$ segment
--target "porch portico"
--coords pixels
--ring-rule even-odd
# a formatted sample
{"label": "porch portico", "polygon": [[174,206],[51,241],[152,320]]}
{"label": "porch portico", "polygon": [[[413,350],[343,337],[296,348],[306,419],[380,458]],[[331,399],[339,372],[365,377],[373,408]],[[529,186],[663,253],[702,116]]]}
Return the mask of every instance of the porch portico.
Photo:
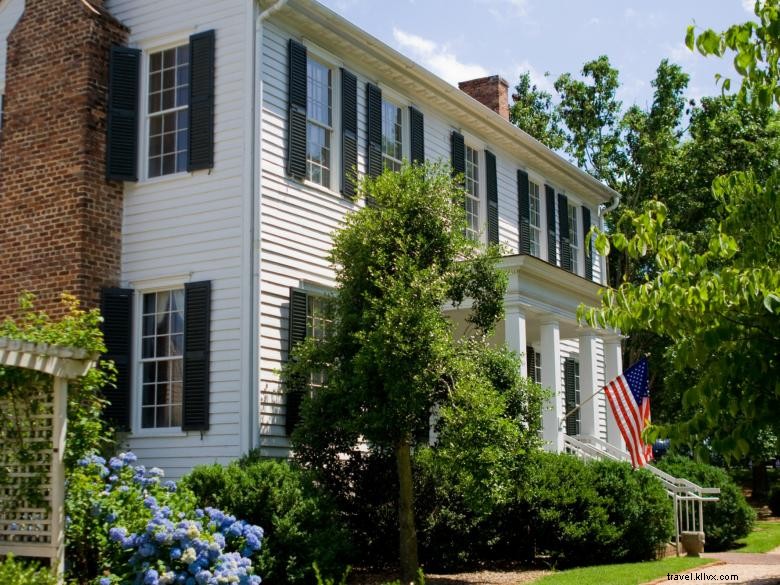
{"label": "porch portico", "polygon": [[[553,392],[543,408],[543,439],[548,450],[559,452],[564,450],[565,434],[595,437],[622,449],[624,445],[616,423],[607,406],[604,394],[599,392],[606,383],[622,371],[620,336],[613,331],[583,327],[578,324],[576,314],[579,304],[594,306],[600,303],[598,293],[600,285],[529,255],[514,255],[502,258],[499,266],[508,273],[509,281],[505,299],[505,320],[497,326],[492,341],[498,345],[503,343],[523,357],[522,375],[530,377]],[[455,322],[457,333],[465,331],[466,309],[451,309],[448,313]],[[565,415],[578,405],[583,406],[565,420]]]}

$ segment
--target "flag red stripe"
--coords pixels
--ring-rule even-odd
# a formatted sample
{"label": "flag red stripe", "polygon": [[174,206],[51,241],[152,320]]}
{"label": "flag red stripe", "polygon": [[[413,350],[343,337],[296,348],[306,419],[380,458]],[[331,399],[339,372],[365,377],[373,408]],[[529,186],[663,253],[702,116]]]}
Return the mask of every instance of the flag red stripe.
{"label": "flag red stripe", "polygon": [[618,398],[621,409],[627,423],[627,428],[630,432],[630,441],[627,437],[626,442],[631,444],[633,453],[635,454],[635,465],[640,465],[642,446],[640,432],[641,427],[637,419],[635,410],[632,406],[633,398],[628,396],[626,387],[623,381],[623,375],[617,377],[614,383],[618,388],[616,395]]}
{"label": "flag red stripe", "polygon": [[616,384],[612,381],[607,386],[607,395],[620,431],[630,455],[634,466],[638,458],[635,449],[634,442],[632,438],[632,434],[627,431],[627,422],[625,419],[625,414],[619,400],[618,394],[619,390]]}
{"label": "flag red stripe", "polygon": [[646,446],[641,436],[641,432],[645,426],[641,405],[637,405],[633,395],[624,377],[622,375],[617,378],[617,382],[623,391],[621,398],[628,407],[630,411],[635,440],[635,450],[638,456],[637,460],[638,466],[642,466],[647,463]]}

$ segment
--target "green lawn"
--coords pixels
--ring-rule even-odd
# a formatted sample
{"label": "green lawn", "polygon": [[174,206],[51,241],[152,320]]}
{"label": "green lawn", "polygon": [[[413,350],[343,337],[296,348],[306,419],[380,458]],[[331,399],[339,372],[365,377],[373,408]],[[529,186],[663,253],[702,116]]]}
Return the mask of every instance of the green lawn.
{"label": "green lawn", "polygon": [[764,553],[772,550],[780,546],[780,522],[757,521],[754,530],[745,538],[737,541],[737,545],[734,550],[737,552],[754,553]]}
{"label": "green lawn", "polygon": [[535,581],[533,585],[636,585],[666,576],[669,573],[676,573],[690,569],[712,562],[712,559],[685,557],[670,557],[659,561],[610,565],[604,565],[573,569],[552,574]]}

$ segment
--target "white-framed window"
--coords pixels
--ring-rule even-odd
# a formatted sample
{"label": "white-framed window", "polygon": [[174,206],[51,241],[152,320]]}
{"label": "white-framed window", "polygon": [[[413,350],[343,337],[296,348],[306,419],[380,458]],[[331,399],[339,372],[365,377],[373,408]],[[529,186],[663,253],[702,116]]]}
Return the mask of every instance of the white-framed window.
{"label": "white-framed window", "polygon": [[140,364],[141,368],[140,417],[140,429],[151,429],[180,427],[182,416],[182,383],[184,336],[184,288],[168,288],[163,290],[158,290],[141,293],[141,310],[140,321],[141,343]]}
{"label": "white-framed window", "polygon": [[467,225],[467,235],[475,240],[479,238],[480,222],[480,193],[479,170],[479,151],[471,146],[466,145],[465,150],[465,187],[466,195],[465,206]]}
{"label": "white-framed window", "polygon": [[530,245],[530,254],[537,257],[541,257],[541,207],[540,188],[538,183],[529,180],[529,205],[530,227],[529,241]]}
{"label": "white-framed window", "polygon": [[[580,387],[580,367],[579,362],[576,358],[574,361],[574,385],[575,403],[575,407],[579,406],[581,402]],[[581,425],[581,409],[577,409],[576,413],[573,416],[576,422],[577,435],[580,433]]]}
{"label": "white-framed window", "polygon": [[579,274],[579,261],[580,239],[578,235],[578,206],[570,203],[568,205],[568,216],[570,240],[572,273]]}
{"label": "white-framed window", "polygon": [[403,108],[391,101],[383,98],[382,103],[382,149],[383,169],[395,171],[399,171],[402,165],[404,144],[403,138],[404,132]]}
{"label": "white-framed window", "polygon": [[147,104],[148,151],[147,156],[147,176],[151,178],[186,172],[188,164],[189,118],[189,44],[185,43],[173,47],[148,53]]}
{"label": "white-framed window", "polygon": [[307,61],[307,180],[330,189],[331,183],[331,170],[333,166],[332,148],[333,136],[333,74],[332,69],[309,54]]}
{"label": "white-framed window", "polygon": [[[307,332],[307,337],[311,337],[315,339],[322,340],[328,335],[329,329],[332,323],[332,314],[329,310],[329,305],[332,298],[325,296],[320,296],[309,294],[307,297],[307,312],[306,316]],[[310,380],[310,387],[313,389],[324,386],[327,381],[327,377],[324,371],[312,372]]]}
{"label": "white-framed window", "polygon": [[542,384],[542,358],[541,353],[534,351],[534,363],[533,380],[538,384]]}

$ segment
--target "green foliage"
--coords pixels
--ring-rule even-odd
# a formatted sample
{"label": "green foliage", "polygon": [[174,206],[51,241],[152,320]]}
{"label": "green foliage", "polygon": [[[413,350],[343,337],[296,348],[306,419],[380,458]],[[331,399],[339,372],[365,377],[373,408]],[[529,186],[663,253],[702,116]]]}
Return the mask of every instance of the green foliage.
{"label": "green foliage", "polygon": [[[452,178],[448,167],[429,164],[421,166],[405,164],[399,172],[385,172],[376,179],[364,178],[358,192],[374,203],[347,217],[346,226],[335,234],[331,257],[338,287],[333,304],[335,326],[326,340],[310,340],[296,347],[282,375],[289,388],[297,386],[314,372],[325,372],[328,384],[303,400],[301,423],[293,436],[295,456],[306,466],[316,470],[325,485],[346,487],[343,482],[368,461],[389,463],[394,453],[396,460],[403,579],[414,580],[416,569],[415,549],[410,451],[414,438],[426,427],[433,405],[450,401],[457,379],[457,363],[461,359],[453,339],[453,325],[440,308],[450,302],[457,308],[467,297],[471,299],[468,336],[480,338],[491,333],[502,315],[507,276],[494,266],[500,254],[495,248],[485,253],[476,242],[465,235],[464,189]],[[370,444],[375,457],[364,455],[366,441]]]}
{"label": "green foliage", "polygon": [[609,185],[615,185],[625,163],[621,150],[621,139],[620,116],[622,105],[616,98],[616,93],[619,86],[619,75],[617,70],[612,67],[607,56],[601,56],[596,59],[585,63],[581,72],[586,81],[576,79],[569,73],[562,74],[555,82],[554,86],[560,97],[559,113],[567,128],[565,149],[574,159],[578,165]]}
{"label": "green foliage", "polygon": [[[762,108],[769,108],[773,103],[780,106],[780,70],[777,65],[780,54],[780,8],[776,2],[769,0],[756,0],[753,11],[759,20],[730,26],[726,31],[718,33],[710,29],[705,30],[696,36],[694,25],[688,27],[685,42],[690,51],[696,48],[702,55],[723,57],[728,49],[734,52],[733,65],[742,80],[738,95],[742,101],[751,102]],[[721,82],[723,92],[728,92],[731,88],[731,78],[716,76]]]}
{"label": "green foliage", "polygon": [[531,135],[551,149],[561,149],[564,144],[564,135],[560,125],[560,115],[554,105],[550,93],[538,88],[531,83],[530,73],[526,71],[521,74],[512,97],[513,103],[510,109],[510,121],[517,126]]}
{"label": "green foliage", "polygon": [[540,453],[521,498],[527,507],[532,536],[539,552],[546,551],[560,565],[585,565],[603,561],[620,562],[653,559],[658,548],[667,543],[674,529],[671,502],[660,484],[648,471],[633,470],[629,464],[606,461],[584,462],[572,456]]}
{"label": "green foliage", "polygon": [[56,579],[49,570],[40,568],[38,564],[34,562],[27,562],[19,560],[10,553],[4,560],[0,560],[0,583],[7,585],[56,585]]}
{"label": "green foliage", "polygon": [[[7,405],[0,414],[3,442],[14,447],[4,452],[7,465],[33,465],[51,448],[47,441],[35,441],[27,438],[46,430],[41,425],[46,423],[38,418],[51,394],[51,377],[35,371],[11,367],[0,367],[0,397]],[[83,349],[91,356],[106,351],[99,325],[102,320],[97,310],[82,310],[77,299],[69,294],[62,294],[63,316],[57,320],[50,318],[48,314],[35,308],[35,297],[29,293],[21,294],[19,313],[15,319],[8,317],[0,323],[0,336],[22,341]],[[100,390],[104,385],[113,383],[115,371],[112,364],[103,363],[100,367],[92,369],[81,380],[68,384],[68,431],[66,439],[66,465],[70,466],[87,452],[104,447],[108,442],[109,433],[100,417],[104,402],[100,396]],[[40,486],[44,481],[46,466],[35,465],[40,472],[26,479],[22,486],[20,498],[28,505],[38,506],[42,501]],[[11,480],[5,475],[0,473],[0,484]]]}
{"label": "green foliage", "polygon": [[311,474],[283,460],[261,458],[253,453],[225,467],[217,464],[196,467],[180,483],[195,494],[200,505],[216,507],[264,527],[265,535],[258,562],[259,572],[265,579],[279,584],[313,582],[313,563],[327,575],[339,574],[348,559],[351,548],[348,535],[343,527],[332,503],[314,483]]}
{"label": "green foliage", "polygon": [[704,523],[707,549],[720,550],[728,548],[737,540],[748,535],[753,527],[756,514],[746,501],[739,488],[723,470],[707,464],[699,463],[678,455],[671,455],[663,458],[657,463],[657,467],[676,477],[687,479],[701,486],[721,488],[718,502],[705,504]]}
{"label": "green foliage", "polygon": [[770,492],[768,500],[768,505],[773,515],[780,518],[780,484],[776,484],[778,485],[773,486]]}

